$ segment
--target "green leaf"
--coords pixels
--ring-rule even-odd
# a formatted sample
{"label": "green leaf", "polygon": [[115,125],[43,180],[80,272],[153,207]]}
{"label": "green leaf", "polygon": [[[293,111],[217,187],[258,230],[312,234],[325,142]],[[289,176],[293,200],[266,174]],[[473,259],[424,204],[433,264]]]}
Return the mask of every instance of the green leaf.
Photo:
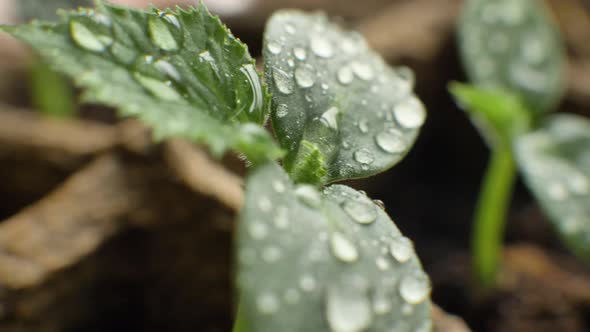
{"label": "green leaf", "polygon": [[76,12],[63,12],[60,23],[47,23],[33,22],[27,25],[2,28],[28,43],[58,70],[74,78],[77,84],[86,88],[85,100],[117,107],[123,116],[136,116],[152,127],[157,138],[180,136],[208,144],[215,155],[219,155],[228,148],[234,148],[254,161],[278,157],[281,153],[269,135],[260,130],[252,130],[253,123],[262,124],[269,113],[269,97],[255,70],[254,62],[248,53],[246,46],[236,39],[217,17],[213,17],[203,5],[189,10],[147,12],[100,4],[96,10],[82,9]]}
{"label": "green leaf", "polygon": [[459,25],[459,43],[461,56],[467,73],[472,82],[481,86],[500,88],[518,93],[536,114],[549,110],[559,102],[565,87],[564,47],[558,32],[542,2],[537,0],[468,0]]}
{"label": "green leaf", "polygon": [[[426,116],[424,106],[412,93],[414,81],[411,71],[406,68],[395,70],[391,68],[376,54],[368,48],[363,38],[357,33],[346,31],[328,21],[324,15],[318,14],[309,15],[296,11],[282,11],[273,15],[267,24],[264,41],[265,75],[273,93],[272,123],[282,147],[288,151],[285,166],[291,175],[295,175],[293,171],[302,169],[298,164],[307,162],[310,146],[321,153],[322,166],[327,172],[325,178],[316,179],[311,183],[324,183],[344,179],[369,176],[386,170],[401,160],[411,147]],[[311,174],[303,174],[294,178],[297,182],[312,178],[314,171],[310,170]]]}
{"label": "green leaf", "polygon": [[332,185],[321,193],[309,184],[293,185],[283,170],[275,164],[269,164],[254,170],[247,180],[245,205],[241,213],[238,231],[238,284],[240,292],[241,314],[250,331],[262,332],[291,331],[430,331],[430,283],[414,252],[411,241],[402,236],[387,214],[364,194],[342,185]]}
{"label": "green leaf", "polygon": [[575,252],[586,260],[590,261],[590,120],[576,115],[559,114],[549,118],[541,128],[519,139],[516,150],[516,158],[527,184],[549,217],[555,227],[568,244]]}
{"label": "green leaf", "polygon": [[470,85],[458,83],[451,83],[449,90],[457,101],[468,113],[475,124],[491,146],[499,144],[504,144],[511,147],[514,138],[528,131],[530,127],[530,113],[518,96],[502,90],[493,88],[481,88]]}

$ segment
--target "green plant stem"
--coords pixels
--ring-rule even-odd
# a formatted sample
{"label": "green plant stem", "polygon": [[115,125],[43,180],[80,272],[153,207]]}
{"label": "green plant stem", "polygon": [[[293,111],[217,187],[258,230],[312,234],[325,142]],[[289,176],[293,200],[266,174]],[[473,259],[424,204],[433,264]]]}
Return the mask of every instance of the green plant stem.
{"label": "green plant stem", "polygon": [[248,330],[246,325],[246,321],[243,312],[242,308],[243,306],[241,302],[238,306],[238,310],[236,314],[236,318],[232,332],[247,332]]}
{"label": "green plant stem", "polygon": [[475,216],[474,230],[472,235],[473,265],[474,273],[480,286],[485,290],[495,286],[496,276],[500,257],[507,212],[512,194],[515,176],[515,167],[511,150],[508,144],[500,144],[493,149],[491,159],[483,181]]}

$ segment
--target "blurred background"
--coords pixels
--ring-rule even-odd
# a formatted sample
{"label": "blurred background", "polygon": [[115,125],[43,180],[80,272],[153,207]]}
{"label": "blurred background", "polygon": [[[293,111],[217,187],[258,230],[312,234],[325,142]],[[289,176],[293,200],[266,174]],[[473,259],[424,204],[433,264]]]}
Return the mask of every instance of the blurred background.
{"label": "blurred background", "polygon": [[[244,168],[234,155],[225,157],[222,164],[211,161],[201,149],[195,150],[179,141],[152,145],[144,128],[132,121],[116,121],[113,110],[96,105],[80,105],[77,101],[78,91],[64,78],[51,74],[25,46],[0,32],[0,221],[0,271],[0,331],[229,331],[232,323],[231,232]],[[416,71],[416,92],[428,108],[428,120],[414,148],[402,163],[380,176],[347,183],[384,202],[387,210],[404,234],[414,241],[418,254],[433,282],[433,300],[447,312],[462,317],[473,331],[590,331],[590,269],[564,250],[539,207],[519,180],[510,209],[500,289],[483,297],[474,290],[469,271],[469,239],[474,208],[488,156],[487,147],[463,112],[455,105],[446,89],[450,80],[466,81],[455,46],[455,25],[463,0],[204,0],[211,11],[219,15],[237,37],[246,43],[254,57],[260,58],[264,23],[273,11],[283,8],[322,10],[346,26],[360,30],[374,49],[393,65],[405,65]],[[547,0],[567,46],[569,61],[568,89],[560,110],[590,116],[590,2],[582,0]],[[33,18],[55,19],[55,9],[90,4],[82,0],[0,0],[0,23],[24,22]],[[120,0],[112,2],[141,8],[192,5],[194,1],[168,1]],[[57,110],[54,116],[37,115],[40,108]],[[52,93],[71,94],[71,99],[53,100]],[[203,178],[202,173],[222,183],[222,189]],[[48,228],[39,226],[40,221],[53,225]],[[51,86],[49,92],[39,86]]]}

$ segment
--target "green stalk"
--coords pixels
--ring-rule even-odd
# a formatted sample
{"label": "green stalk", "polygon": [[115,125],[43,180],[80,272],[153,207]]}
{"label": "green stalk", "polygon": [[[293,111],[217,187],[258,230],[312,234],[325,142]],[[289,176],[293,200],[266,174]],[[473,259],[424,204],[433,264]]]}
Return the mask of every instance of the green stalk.
{"label": "green stalk", "polygon": [[236,316],[236,318],[232,332],[247,332],[248,330],[246,325],[246,321],[241,309],[243,305],[240,303],[238,306],[238,310]]}
{"label": "green stalk", "polygon": [[515,167],[511,150],[508,144],[499,144],[493,148],[490,162],[483,181],[475,216],[474,230],[472,235],[473,265],[474,273],[480,286],[485,290],[495,286],[496,276],[500,258],[507,213],[513,189],[515,176]]}

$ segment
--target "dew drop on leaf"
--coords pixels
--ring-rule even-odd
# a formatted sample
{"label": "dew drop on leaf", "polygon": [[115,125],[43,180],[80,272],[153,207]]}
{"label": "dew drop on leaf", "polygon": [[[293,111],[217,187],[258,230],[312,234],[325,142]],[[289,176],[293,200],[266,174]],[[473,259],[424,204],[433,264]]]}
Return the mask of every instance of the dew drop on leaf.
{"label": "dew drop on leaf", "polygon": [[261,81],[259,76],[253,64],[246,64],[240,67],[240,72],[245,75],[250,86],[252,94],[252,101],[248,108],[248,112],[251,113],[262,108],[264,103],[263,89]]}
{"label": "dew drop on leaf", "polygon": [[153,43],[161,49],[167,51],[173,51],[178,50],[179,46],[177,42],[165,21],[161,19],[157,16],[150,16],[148,20],[148,25],[151,38]]}
{"label": "dew drop on leaf", "polygon": [[367,201],[350,199],[344,202],[343,208],[350,217],[356,222],[362,224],[370,224],[374,222],[377,218],[377,211],[375,207],[371,202]]}
{"label": "dew drop on leaf", "polygon": [[272,41],[267,43],[267,48],[270,53],[277,55],[281,53],[282,49],[282,45],[276,42]]}
{"label": "dew drop on leaf", "polygon": [[[103,52],[110,43],[104,44],[109,41],[105,39],[100,39],[98,35],[94,34],[87,26],[80,22],[72,20],[70,24],[70,31],[72,38],[76,43],[79,46],[87,50],[95,52]],[[110,41],[112,42],[112,38]]]}
{"label": "dew drop on leaf", "polygon": [[327,292],[326,305],[326,317],[332,332],[358,332],[365,331],[370,325],[372,321],[371,305],[368,297],[366,293],[366,285],[340,285],[336,284],[329,287]]}
{"label": "dew drop on leaf", "polygon": [[288,113],[288,106],[285,104],[280,104],[277,106],[277,110],[276,113],[277,117],[281,118],[285,117]]}
{"label": "dew drop on leaf", "polygon": [[390,268],[390,264],[388,260],[384,257],[381,256],[376,259],[376,264],[379,269],[379,270],[384,271],[389,269]]}
{"label": "dew drop on leaf", "polygon": [[324,112],[320,118],[320,121],[325,125],[330,128],[335,130],[338,129],[338,125],[337,118],[339,113],[339,109],[336,107],[330,107],[329,109]]}
{"label": "dew drop on leaf", "polygon": [[427,276],[423,272],[415,270],[406,275],[401,279],[399,287],[399,291],[401,296],[407,303],[414,304],[418,304],[424,301],[428,296],[430,292],[430,284]]}
{"label": "dew drop on leaf", "polygon": [[395,117],[397,121],[402,127],[410,129],[418,128],[424,124],[426,117],[426,112],[424,107],[422,103],[415,97],[409,97],[404,100],[395,106],[393,111]]}
{"label": "dew drop on leaf", "polygon": [[375,159],[371,151],[363,148],[354,152],[354,158],[358,163],[366,165],[369,165],[373,163]]}
{"label": "dew drop on leaf", "polygon": [[352,70],[349,66],[344,66],[338,70],[337,75],[338,82],[342,84],[342,85],[346,85],[350,84],[353,80],[354,79]]}
{"label": "dew drop on leaf", "polygon": [[355,75],[361,79],[367,81],[373,79],[374,75],[374,74],[373,70],[369,64],[363,63],[356,61],[351,63],[352,70]]}
{"label": "dew drop on leaf", "polygon": [[176,68],[169,62],[164,60],[159,60],[154,63],[154,65],[160,72],[178,82],[182,79],[181,78],[180,74]]}
{"label": "dew drop on leaf", "polygon": [[258,296],[256,302],[258,311],[263,314],[274,314],[279,310],[280,306],[280,302],[274,294],[270,293],[265,293]]}
{"label": "dew drop on leaf", "polygon": [[358,250],[356,247],[346,236],[339,232],[335,232],[331,234],[330,241],[331,250],[335,257],[342,261],[347,263],[351,263],[357,261],[359,256]]}
{"label": "dew drop on leaf", "polygon": [[407,262],[411,258],[413,251],[413,247],[412,243],[408,238],[401,236],[397,236],[392,239],[390,246],[390,253],[398,262],[403,263]]}
{"label": "dew drop on leaf", "polygon": [[318,207],[321,203],[321,197],[319,192],[311,185],[304,184],[298,186],[295,190],[295,194],[298,199],[303,203],[308,206],[314,208]]}
{"label": "dew drop on leaf", "polygon": [[307,292],[311,292],[315,290],[317,286],[317,283],[314,277],[310,275],[306,274],[300,278],[299,283],[300,286],[303,291]]}
{"label": "dew drop on leaf", "polygon": [[259,240],[264,239],[268,234],[268,229],[266,225],[260,222],[255,222],[257,223],[252,223],[249,227],[249,233],[252,238]]}
{"label": "dew drop on leaf", "polygon": [[310,46],[313,53],[319,57],[324,58],[328,58],[332,57],[333,53],[333,49],[331,44],[328,40],[321,36],[317,35],[313,35],[310,39]]}
{"label": "dew drop on leaf", "polygon": [[302,88],[308,88],[312,87],[315,83],[315,73],[314,68],[308,65],[302,65],[296,69],[294,75],[298,86]]}
{"label": "dew drop on leaf", "polygon": [[152,94],[157,97],[163,100],[174,101],[179,100],[183,97],[174,89],[165,82],[163,82],[136,72],[133,77],[147,90]]}
{"label": "dew drop on leaf", "polygon": [[288,95],[293,93],[293,80],[291,76],[291,75],[280,69],[274,67],[273,72],[273,79],[278,90],[283,94]]}
{"label": "dew drop on leaf", "polygon": [[306,59],[307,55],[306,50],[303,48],[295,48],[293,51],[293,53],[296,59],[301,60],[299,61],[303,61]]}
{"label": "dew drop on leaf", "polygon": [[288,209],[285,207],[281,207],[277,208],[276,214],[273,221],[274,221],[275,226],[280,229],[285,229],[287,228],[289,224]]}
{"label": "dew drop on leaf", "polygon": [[403,137],[403,135],[394,129],[390,129],[392,130],[385,131],[378,134],[375,137],[376,144],[384,151],[390,153],[399,153],[403,152],[407,149],[407,145]]}

